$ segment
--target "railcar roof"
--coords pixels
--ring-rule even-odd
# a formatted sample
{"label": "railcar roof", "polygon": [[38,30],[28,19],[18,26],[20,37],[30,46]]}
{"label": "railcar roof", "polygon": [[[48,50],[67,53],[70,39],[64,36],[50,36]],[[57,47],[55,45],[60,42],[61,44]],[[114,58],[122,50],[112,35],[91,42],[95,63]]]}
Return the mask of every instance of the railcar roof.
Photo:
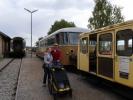
{"label": "railcar roof", "polygon": [[47,36],[46,36],[40,40],[38,41],[43,41],[43,40],[52,36],[53,35],[63,32],[81,32],[81,33],[85,32],[89,32],[89,30],[85,28],[75,27],[69,27],[67,28],[63,28],[56,31]]}
{"label": "railcar roof", "polygon": [[100,33],[98,32],[106,31],[118,28],[124,26],[129,25],[133,25],[133,20],[129,20],[129,21],[124,22],[111,25],[104,27],[93,30],[89,32],[86,32],[79,35],[81,36],[87,34]]}
{"label": "railcar roof", "polygon": [[14,37],[13,40],[25,40],[21,37]]}
{"label": "railcar roof", "polygon": [[89,30],[84,28],[74,27],[69,27],[67,28],[63,28],[58,30],[47,36],[44,38],[48,38],[53,35],[63,32],[82,32],[80,33],[84,32],[88,32]]}

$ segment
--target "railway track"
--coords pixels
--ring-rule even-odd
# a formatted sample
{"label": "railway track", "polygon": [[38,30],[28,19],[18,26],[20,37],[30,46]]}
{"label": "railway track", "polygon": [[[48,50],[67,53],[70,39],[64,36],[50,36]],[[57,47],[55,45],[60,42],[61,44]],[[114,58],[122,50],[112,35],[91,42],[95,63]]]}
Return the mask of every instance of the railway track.
{"label": "railway track", "polygon": [[2,72],[11,62],[15,59],[11,59],[10,61],[6,63],[3,67],[0,68],[0,72]]}
{"label": "railway track", "polygon": [[15,100],[16,93],[19,77],[20,72],[22,61],[22,59],[11,59],[6,65],[1,68],[0,69],[0,99],[3,100]]}

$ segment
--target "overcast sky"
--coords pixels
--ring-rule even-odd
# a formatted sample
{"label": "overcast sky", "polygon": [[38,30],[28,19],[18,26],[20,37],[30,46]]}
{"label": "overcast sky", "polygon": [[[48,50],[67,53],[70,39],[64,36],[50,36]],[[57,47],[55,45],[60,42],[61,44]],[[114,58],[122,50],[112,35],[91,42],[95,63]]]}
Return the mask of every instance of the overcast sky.
{"label": "overcast sky", "polygon": [[[34,10],[38,9],[38,11],[33,14],[33,46],[35,43],[35,41],[37,41],[39,37],[46,36],[49,29],[54,22],[54,21],[62,19],[66,19],[65,20],[74,22],[78,27],[87,28],[88,20],[91,15],[91,13],[93,10],[94,4],[93,0],[0,0],[0,30],[12,38],[12,37],[17,36],[22,36],[24,39],[25,37],[26,43],[29,47],[30,45],[30,13],[29,13],[23,9],[26,8],[30,10]],[[122,12],[125,18],[125,20],[129,20],[133,19],[132,8],[133,10],[133,0],[109,0],[111,3],[119,6],[123,7]]]}

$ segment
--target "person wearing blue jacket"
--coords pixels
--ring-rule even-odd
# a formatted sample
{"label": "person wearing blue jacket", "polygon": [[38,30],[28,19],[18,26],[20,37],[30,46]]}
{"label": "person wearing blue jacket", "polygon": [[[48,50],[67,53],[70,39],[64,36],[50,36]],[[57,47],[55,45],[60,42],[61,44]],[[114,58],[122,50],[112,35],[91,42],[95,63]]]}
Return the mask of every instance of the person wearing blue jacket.
{"label": "person wearing blue jacket", "polygon": [[43,66],[44,70],[44,74],[43,83],[44,85],[42,86],[46,86],[46,85],[47,76],[49,80],[50,76],[50,71],[49,70],[52,65],[53,58],[51,52],[51,48],[47,48],[45,53],[44,56],[44,66],[43,64],[44,68]]}

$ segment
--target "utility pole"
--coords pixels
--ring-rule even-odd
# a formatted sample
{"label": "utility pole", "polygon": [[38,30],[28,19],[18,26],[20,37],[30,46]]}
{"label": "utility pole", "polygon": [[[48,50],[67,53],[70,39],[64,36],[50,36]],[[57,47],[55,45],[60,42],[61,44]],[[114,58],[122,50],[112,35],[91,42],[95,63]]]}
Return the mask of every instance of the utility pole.
{"label": "utility pole", "polygon": [[32,57],[32,14],[37,11],[39,10],[35,10],[31,11],[25,8],[23,8],[31,14],[31,59]]}

